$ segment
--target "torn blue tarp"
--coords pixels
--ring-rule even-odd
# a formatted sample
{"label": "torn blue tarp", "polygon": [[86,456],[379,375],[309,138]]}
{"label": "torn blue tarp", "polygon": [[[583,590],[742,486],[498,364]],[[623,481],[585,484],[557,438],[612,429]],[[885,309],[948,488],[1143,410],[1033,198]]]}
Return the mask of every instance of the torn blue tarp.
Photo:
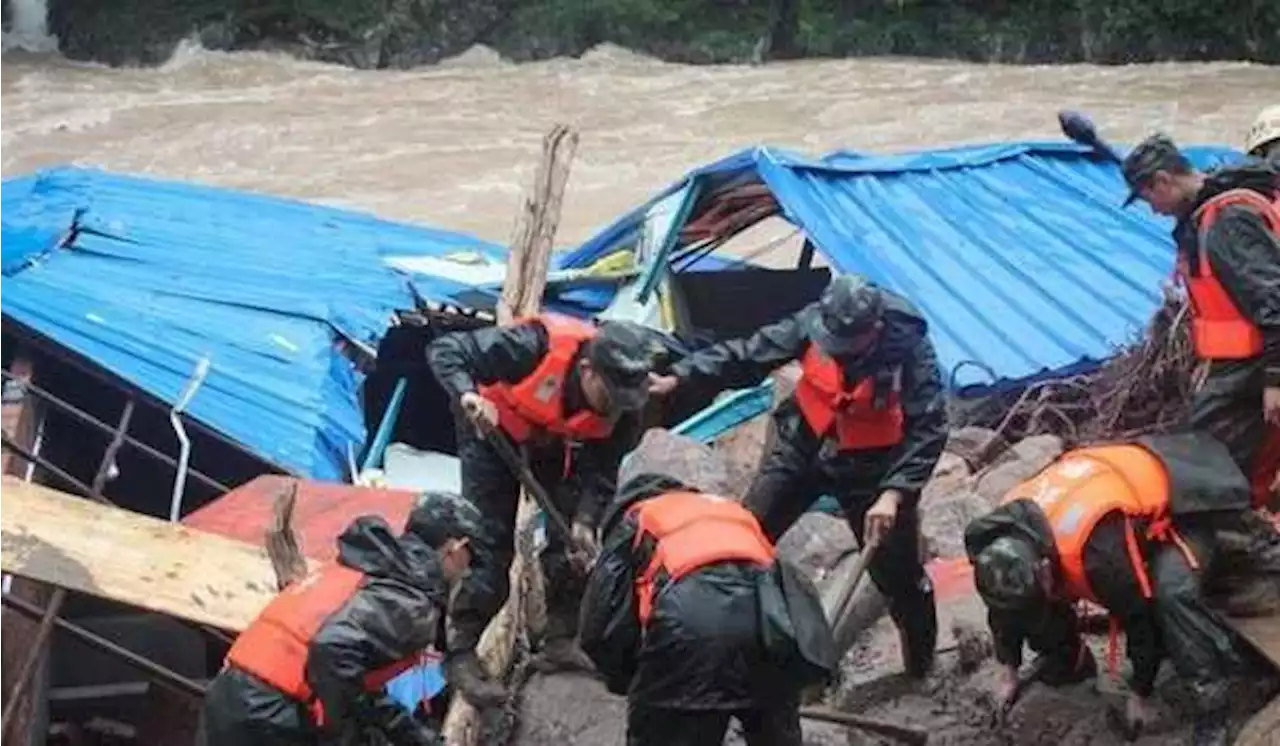
{"label": "torn blue tarp", "polygon": [[[1143,328],[1160,301],[1160,285],[1173,269],[1172,223],[1141,206],[1122,208],[1126,188],[1116,165],[1075,144],[1026,142],[961,147],[885,156],[840,151],[816,160],[768,148],[749,149],[697,170],[562,258],[562,267],[584,266],[621,247],[640,225],[647,208],[691,181],[705,180],[711,189],[734,180],[754,179],[770,189],[784,217],[799,227],[837,270],[862,273],[913,300],[927,316],[945,373],[956,371],[955,387],[1028,381],[1094,365]],[[1226,147],[1189,147],[1185,153],[1202,169],[1243,157]]]}
{"label": "torn blue tarp", "polygon": [[270,463],[297,474],[320,479],[343,479],[348,450],[360,451],[366,437],[358,392],[362,378],[339,346],[344,337],[374,349],[398,309],[414,308],[416,294],[444,301],[466,284],[429,276],[408,276],[386,265],[386,257],[443,256],[466,250],[500,257],[502,249],[465,235],[387,222],[363,214],[241,192],[62,167],[4,182],[2,203],[4,293],[3,316],[80,355],[162,401],[173,404],[201,357],[210,358],[210,372],[188,408],[192,417]]}

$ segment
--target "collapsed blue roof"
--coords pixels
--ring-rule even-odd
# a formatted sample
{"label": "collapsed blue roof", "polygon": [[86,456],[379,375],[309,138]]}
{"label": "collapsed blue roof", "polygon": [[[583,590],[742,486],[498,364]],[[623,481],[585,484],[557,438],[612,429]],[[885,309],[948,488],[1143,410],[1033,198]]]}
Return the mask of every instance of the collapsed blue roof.
{"label": "collapsed blue roof", "polygon": [[[927,317],[945,374],[969,360],[987,368],[968,366],[957,371],[956,387],[1002,382],[1024,381],[1102,360],[1144,326],[1160,301],[1160,284],[1173,267],[1172,223],[1140,205],[1126,210],[1121,205],[1127,191],[1117,165],[1078,145],[1054,142],[1029,142],[952,148],[884,157],[841,151],[816,160],[766,147],[746,150],[699,169],[562,258],[563,267],[583,267],[632,240],[650,206],[694,181],[710,187],[745,177],[756,177],[770,189],[785,218],[800,227],[837,270],[861,273],[913,300]],[[1202,169],[1244,157],[1226,147],[1190,147],[1184,151]]]}
{"label": "collapsed blue roof", "polygon": [[343,337],[374,347],[391,322],[393,310],[415,307],[415,292],[439,301],[466,287],[442,278],[408,277],[384,265],[386,256],[443,256],[462,249],[500,258],[504,250],[465,235],[387,222],[362,214],[240,192],[63,167],[2,182],[0,256],[4,277],[3,315],[85,357],[160,400],[173,404],[203,356],[210,358],[210,372],[188,408],[194,418],[266,460],[295,473],[320,479],[343,479],[348,447],[359,451],[365,438],[358,388],[362,378],[337,345]]}

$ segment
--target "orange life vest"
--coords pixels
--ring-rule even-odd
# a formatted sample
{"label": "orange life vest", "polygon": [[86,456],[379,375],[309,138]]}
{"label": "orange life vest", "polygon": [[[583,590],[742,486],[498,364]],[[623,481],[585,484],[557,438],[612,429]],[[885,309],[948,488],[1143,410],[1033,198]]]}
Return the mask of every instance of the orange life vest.
{"label": "orange life vest", "polygon": [[586,408],[566,419],[563,406],[564,388],[580,346],[595,336],[595,328],[588,323],[570,317],[553,314],[543,314],[526,320],[541,324],[548,333],[548,349],[533,373],[516,383],[496,383],[479,387],[479,393],[496,404],[502,429],[517,442],[526,442],[539,430],[575,440],[597,440],[607,438],[612,431],[612,423]]}
{"label": "orange life vest", "polygon": [[[305,675],[310,642],[327,619],[344,605],[357,590],[365,576],[357,570],[333,563],[286,587],[263,610],[255,621],[237,637],[226,658],[227,663],[257,678],[302,704],[309,706],[316,724],[324,724],[323,712]],[[425,659],[425,651],[367,673],[363,684],[368,692],[377,692],[397,676]]]}
{"label": "orange life vest", "polygon": [[889,380],[878,383],[889,390],[878,391],[877,376],[867,376],[846,389],[842,370],[839,364],[810,343],[801,359],[802,374],[796,385],[795,400],[806,422],[815,434],[826,435],[834,425],[837,444],[841,450],[851,451],[885,448],[897,445],[903,441],[905,416],[901,404],[901,371],[896,369]]}
{"label": "orange life vest", "polygon": [[1208,232],[1224,208],[1231,205],[1246,205],[1258,211],[1272,234],[1280,236],[1280,201],[1267,198],[1250,189],[1232,189],[1219,194],[1203,203],[1194,213],[1197,227],[1197,266],[1193,272],[1185,254],[1180,254],[1178,261],[1178,274],[1187,289],[1192,313],[1192,335],[1194,350],[1201,360],[1235,360],[1255,357],[1262,352],[1263,342],[1261,331],[1253,321],[1239,309],[1226,289],[1214,274],[1205,248]]}
{"label": "orange life vest", "polygon": [[654,542],[652,558],[635,582],[639,622],[647,626],[655,605],[655,587],[662,572],[672,583],[699,569],[718,562],[733,561],[750,562],[765,568],[774,562],[775,551],[753,514],[739,503],[729,498],[690,492],[671,492],[639,502],[627,512],[637,520],[636,547],[648,539]]}
{"label": "orange life vest", "polygon": [[1169,478],[1163,462],[1147,449],[1136,445],[1113,445],[1085,448],[1071,452],[1049,466],[1035,477],[1017,486],[1006,495],[1004,502],[1023,499],[1036,503],[1047,518],[1052,530],[1066,595],[1073,599],[1099,603],[1088,581],[1084,565],[1084,549],[1094,529],[1102,518],[1113,511],[1120,511],[1126,518],[1126,543],[1129,559],[1145,598],[1153,598],[1151,582],[1133,524],[1133,519],[1144,519],[1150,522],[1147,534],[1149,539],[1174,541],[1194,567],[1198,567],[1194,557],[1173,529],[1169,517]]}

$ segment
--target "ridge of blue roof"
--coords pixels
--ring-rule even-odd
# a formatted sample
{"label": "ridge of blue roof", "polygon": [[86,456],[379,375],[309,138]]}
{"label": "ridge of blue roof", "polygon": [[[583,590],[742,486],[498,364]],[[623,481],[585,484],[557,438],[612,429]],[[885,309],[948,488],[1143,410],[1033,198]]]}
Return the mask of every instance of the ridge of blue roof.
{"label": "ridge of blue roof", "polygon": [[[1173,266],[1172,220],[1153,214],[1143,205],[1125,209],[1121,203],[1127,191],[1117,165],[1074,143],[1029,141],[961,146],[886,155],[837,151],[817,160],[772,148],[754,148],[698,169],[565,256],[565,266],[584,266],[611,250],[655,202],[693,179],[750,169],[771,189],[785,217],[803,230],[838,270],[861,273],[915,301],[929,321],[942,366],[948,372],[971,360],[995,373],[996,382],[959,377],[957,386],[1030,381],[1048,373],[1076,369],[1105,358],[1143,328],[1160,301],[1160,284]],[[1241,153],[1223,146],[1193,146],[1182,149],[1198,167],[1208,168],[1242,159]]]}
{"label": "ridge of blue roof", "polygon": [[385,256],[444,255],[463,249],[499,254],[503,249],[463,234],[388,222],[365,214],[244,192],[74,168],[56,168],[4,181],[0,220],[3,228],[4,316],[87,358],[161,401],[174,402],[203,355],[212,361],[209,374],[189,405],[190,416],[270,462],[297,474],[324,479],[343,479],[347,449],[360,450],[366,437],[358,392],[362,377],[337,347],[343,336],[375,347],[398,309],[413,308],[415,292],[430,294],[432,278],[408,277],[384,264]]}

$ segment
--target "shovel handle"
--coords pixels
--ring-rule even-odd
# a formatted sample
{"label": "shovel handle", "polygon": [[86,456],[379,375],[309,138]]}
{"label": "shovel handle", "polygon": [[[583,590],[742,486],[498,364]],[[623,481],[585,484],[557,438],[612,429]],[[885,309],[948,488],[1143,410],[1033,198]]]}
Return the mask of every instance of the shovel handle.
{"label": "shovel handle", "polygon": [[540,484],[527,464],[504,433],[486,423],[480,426],[485,438],[517,478],[525,490],[529,492],[546,516],[551,527],[558,532],[567,545],[576,546],[571,526],[564,516],[553,503],[544,487]]}

